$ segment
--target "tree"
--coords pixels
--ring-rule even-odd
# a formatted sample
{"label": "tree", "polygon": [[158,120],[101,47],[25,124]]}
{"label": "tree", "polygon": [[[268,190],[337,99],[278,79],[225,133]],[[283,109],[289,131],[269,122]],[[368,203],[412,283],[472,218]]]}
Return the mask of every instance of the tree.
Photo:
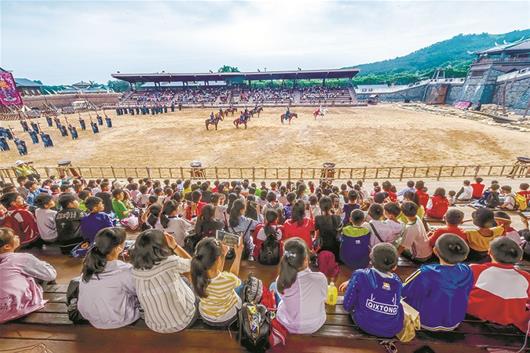
{"label": "tree", "polygon": [[235,72],[240,72],[239,68],[234,66],[224,65],[218,69],[218,73]]}
{"label": "tree", "polygon": [[118,80],[109,80],[107,85],[109,89],[110,89],[116,92],[124,92],[130,89],[130,85],[126,81]]}

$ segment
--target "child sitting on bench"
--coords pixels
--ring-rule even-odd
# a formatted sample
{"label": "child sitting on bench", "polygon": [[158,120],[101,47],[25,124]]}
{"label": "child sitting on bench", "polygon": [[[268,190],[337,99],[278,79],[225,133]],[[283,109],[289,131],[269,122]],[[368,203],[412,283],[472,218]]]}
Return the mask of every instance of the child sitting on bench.
{"label": "child sitting on bench", "polygon": [[[133,323],[140,318],[140,305],[138,301],[132,271],[132,265],[119,260],[120,255],[124,249],[126,236],[124,228],[106,228],[96,233],[94,245],[89,251],[84,261],[82,271],[82,279],[79,285],[78,309],[82,316],[98,329],[111,329],[123,327]],[[101,201],[101,209],[104,208]]]}
{"label": "child sitting on bench", "polygon": [[443,218],[449,207],[449,202],[446,196],[445,189],[443,188],[437,188],[429,201],[426,212],[427,217],[437,219],[443,219]]}
{"label": "child sitting on bench", "polygon": [[20,245],[20,238],[9,228],[2,227],[0,233],[0,324],[19,318],[44,307],[47,301],[43,299],[43,290],[37,281],[54,281],[56,277],[56,270],[48,263],[40,260],[28,253],[15,253],[15,251]]}
{"label": "child sitting on bench", "polygon": [[84,240],[90,244],[93,244],[95,239],[96,234],[103,228],[112,227],[113,223],[111,219],[108,214],[104,213],[104,204],[102,199],[98,197],[88,197],[85,202],[87,208],[90,213],[81,219],[81,232]]}
{"label": "child sitting on bench", "polygon": [[450,208],[447,212],[444,217],[446,225],[447,226],[436,229],[429,234],[429,242],[432,247],[434,247],[436,242],[441,235],[448,233],[455,234],[467,242],[467,234],[459,227],[463,222],[464,217],[464,213],[460,210],[456,208]]}
{"label": "child sitting on bench", "polygon": [[530,313],[527,306],[530,301],[530,273],[517,269],[513,266],[522,259],[523,251],[515,242],[506,237],[502,237],[491,241],[489,253],[493,262],[482,264],[471,264],[474,280],[474,285],[470,294],[467,312],[480,319],[503,325],[514,325],[523,332],[527,332]]}
{"label": "child sitting on bench", "polygon": [[433,251],[439,259],[440,264],[433,264],[423,265],[405,281],[403,292],[404,300],[420,313],[421,323],[422,328],[432,331],[452,331],[464,320],[467,308],[468,298],[473,282],[472,273],[468,265],[460,263],[466,259],[469,252],[469,247],[461,238],[453,234],[448,233],[443,235],[437,240]]}
{"label": "child sitting on bench", "polygon": [[403,203],[401,208],[404,216],[406,217],[407,221],[402,241],[398,248],[398,254],[402,254],[406,257],[414,261],[421,263],[427,262],[431,259],[433,254],[431,244],[430,246],[425,227],[421,220],[417,215],[418,205],[413,202],[408,201]]}
{"label": "child sitting on bench", "polygon": [[344,309],[351,314],[352,318],[361,329],[369,334],[381,337],[393,337],[403,329],[404,319],[404,313],[401,301],[402,283],[399,277],[393,272],[397,267],[398,255],[394,246],[387,243],[380,243],[375,245],[370,254],[370,258],[373,268],[359,269],[353,273],[350,280],[341,284],[340,291],[346,290],[344,298]]}
{"label": "child sitting on bench", "polygon": [[473,224],[479,228],[476,230],[466,230],[466,233],[470,250],[468,258],[469,261],[476,262],[487,260],[490,242],[496,238],[502,235],[504,231],[503,227],[496,226],[496,224],[493,211],[487,208],[480,208],[472,213]]}

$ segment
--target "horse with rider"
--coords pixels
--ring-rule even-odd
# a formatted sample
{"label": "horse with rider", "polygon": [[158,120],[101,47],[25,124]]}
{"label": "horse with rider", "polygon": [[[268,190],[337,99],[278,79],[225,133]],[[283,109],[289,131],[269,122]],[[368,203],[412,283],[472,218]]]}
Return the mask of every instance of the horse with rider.
{"label": "horse with rider", "polygon": [[281,123],[284,124],[284,122],[288,121],[289,125],[291,124],[291,120],[294,118],[298,118],[298,117],[297,113],[290,112],[290,108],[288,106],[287,109],[285,113],[281,115]]}
{"label": "horse with rider", "polygon": [[221,112],[214,114],[212,111],[210,115],[205,121],[205,125],[207,130],[209,130],[209,126],[211,125],[215,126],[215,130],[219,129],[218,128],[218,123],[223,120],[223,116],[222,116]]}

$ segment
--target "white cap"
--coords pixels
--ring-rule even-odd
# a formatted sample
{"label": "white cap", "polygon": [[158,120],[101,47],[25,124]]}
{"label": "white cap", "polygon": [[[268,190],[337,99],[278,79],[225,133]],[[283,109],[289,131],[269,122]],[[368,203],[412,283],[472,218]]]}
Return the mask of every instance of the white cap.
{"label": "white cap", "polygon": [[18,166],[25,163],[23,160],[17,160],[15,163],[16,166]]}

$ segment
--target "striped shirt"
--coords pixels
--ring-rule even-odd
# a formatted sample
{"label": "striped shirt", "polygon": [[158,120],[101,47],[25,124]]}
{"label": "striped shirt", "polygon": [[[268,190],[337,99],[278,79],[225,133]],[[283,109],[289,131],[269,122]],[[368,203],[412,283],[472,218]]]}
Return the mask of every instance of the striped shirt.
{"label": "striped shirt", "polygon": [[236,293],[234,289],[241,285],[241,280],[235,275],[229,272],[223,271],[217,276],[211,279],[206,289],[207,298],[200,298],[199,309],[200,315],[209,321],[218,322],[223,322],[233,317],[237,314],[237,310],[241,308],[241,299]]}
{"label": "striped shirt", "polygon": [[191,260],[172,255],[149,270],[145,270],[133,269],[133,275],[138,298],[145,313],[145,321],[147,326],[155,332],[164,333],[178,332],[186,328],[192,320],[196,311],[195,304],[195,296],[192,290],[183,279],[181,274],[190,271]]}

